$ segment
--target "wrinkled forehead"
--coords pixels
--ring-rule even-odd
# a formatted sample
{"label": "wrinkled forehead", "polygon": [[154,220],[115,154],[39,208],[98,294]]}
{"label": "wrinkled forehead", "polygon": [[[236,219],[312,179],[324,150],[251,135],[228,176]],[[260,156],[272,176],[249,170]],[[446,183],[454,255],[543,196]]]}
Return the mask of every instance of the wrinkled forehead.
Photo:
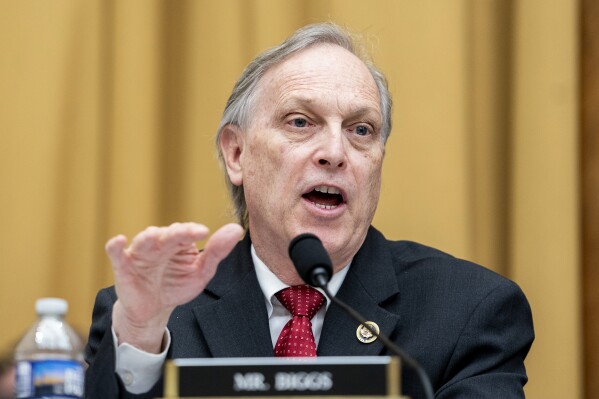
{"label": "wrinkled forehead", "polygon": [[279,103],[293,96],[300,96],[305,97],[309,100],[310,96],[326,96],[344,106],[362,108],[371,106],[382,117],[381,113],[380,96],[377,86],[369,70],[362,60],[342,47],[331,44],[321,44],[309,47],[295,53],[271,68],[265,73],[260,82],[256,94],[262,101]]}

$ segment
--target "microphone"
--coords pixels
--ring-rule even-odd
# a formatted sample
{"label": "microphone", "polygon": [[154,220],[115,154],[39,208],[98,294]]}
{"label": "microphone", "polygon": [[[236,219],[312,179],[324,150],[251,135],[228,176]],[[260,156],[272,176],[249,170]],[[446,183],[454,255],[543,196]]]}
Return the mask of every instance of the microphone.
{"label": "microphone", "polygon": [[343,309],[353,318],[359,323],[369,330],[372,334],[380,339],[384,346],[401,359],[401,361],[416,372],[421,382],[425,395],[426,399],[434,399],[434,395],[431,383],[426,373],[419,363],[389,339],[385,334],[378,332],[367,323],[365,318],[348,305],[331,294],[328,288],[328,284],[333,274],[332,262],[320,239],[316,235],[309,233],[305,233],[297,236],[290,242],[288,250],[291,259],[298,273],[304,282],[312,286],[322,288],[325,293],[332,301]]}
{"label": "microphone", "polygon": [[309,233],[305,233],[297,236],[289,243],[289,255],[295,267],[303,281],[312,286],[321,288],[326,287],[332,276],[333,272],[332,262],[327,252],[319,238],[313,234]]}

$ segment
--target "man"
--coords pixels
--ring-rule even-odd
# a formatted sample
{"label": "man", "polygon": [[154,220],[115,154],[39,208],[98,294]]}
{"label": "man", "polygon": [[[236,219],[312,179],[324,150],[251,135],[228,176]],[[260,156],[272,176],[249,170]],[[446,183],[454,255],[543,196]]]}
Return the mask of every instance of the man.
{"label": "man", "polygon": [[[227,103],[216,141],[239,219],[247,231],[241,243],[242,227],[228,224],[213,234],[199,253],[194,243],[209,236],[206,227],[192,223],[147,228],[128,243],[124,235],[113,238],[105,245],[114,269],[115,287],[101,291],[97,297],[86,356],[89,366],[86,378],[87,398],[127,396],[151,397],[162,395],[161,368],[165,358],[201,357],[272,356],[279,352],[290,314],[280,290],[303,284],[286,252],[290,241],[299,233],[312,232],[322,239],[335,267],[330,289],[370,320],[421,363],[429,375],[438,398],[473,397],[522,397],[526,376],[523,362],[533,340],[531,313],[525,297],[515,284],[485,269],[415,243],[388,241],[370,225],[378,202],[385,143],[391,128],[391,102],[385,79],[375,67],[358,56],[350,36],[333,24],[316,24],[301,29],[283,43],[256,58],[243,73]],[[379,339],[367,345],[356,339],[357,324],[337,306],[327,303],[318,308],[309,325],[318,356],[387,354]],[[404,393],[416,398],[422,395],[414,375],[406,372],[403,379]]]}

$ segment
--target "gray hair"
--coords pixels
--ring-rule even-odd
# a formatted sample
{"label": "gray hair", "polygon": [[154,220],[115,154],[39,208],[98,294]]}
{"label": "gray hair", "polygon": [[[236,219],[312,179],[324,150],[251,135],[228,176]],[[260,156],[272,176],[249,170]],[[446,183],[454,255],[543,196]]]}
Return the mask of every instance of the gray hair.
{"label": "gray hair", "polygon": [[[216,142],[219,160],[224,167],[224,158],[219,144],[223,128],[229,125],[234,125],[246,130],[250,125],[250,119],[261,79],[270,68],[282,62],[288,57],[309,47],[320,44],[330,44],[339,46],[347,50],[364,62],[371,74],[378,88],[383,121],[381,129],[381,138],[385,144],[390,134],[392,123],[391,111],[392,107],[392,101],[386,78],[375,66],[351,34],[333,23],[317,23],[301,28],[279,45],[268,50],[257,56],[245,69],[235,85],[225,107],[216,136]],[[225,168],[225,180],[235,208],[235,214],[243,227],[247,229],[249,217],[245,200],[243,185],[237,186],[230,181]]]}

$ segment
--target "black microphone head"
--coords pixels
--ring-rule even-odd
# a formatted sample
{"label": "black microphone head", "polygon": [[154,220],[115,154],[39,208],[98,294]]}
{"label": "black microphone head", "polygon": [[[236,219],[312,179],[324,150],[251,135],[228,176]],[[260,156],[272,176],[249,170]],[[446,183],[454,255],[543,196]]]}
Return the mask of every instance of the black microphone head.
{"label": "black microphone head", "polygon": [[333,273],[332,263],[327,252],[319,238],[313,234],[309,233],[305,233],[299,235],[292,240],[289,245],[289,255],[299,275],[307,284],[318,287],[325,285],[330,279]]}

